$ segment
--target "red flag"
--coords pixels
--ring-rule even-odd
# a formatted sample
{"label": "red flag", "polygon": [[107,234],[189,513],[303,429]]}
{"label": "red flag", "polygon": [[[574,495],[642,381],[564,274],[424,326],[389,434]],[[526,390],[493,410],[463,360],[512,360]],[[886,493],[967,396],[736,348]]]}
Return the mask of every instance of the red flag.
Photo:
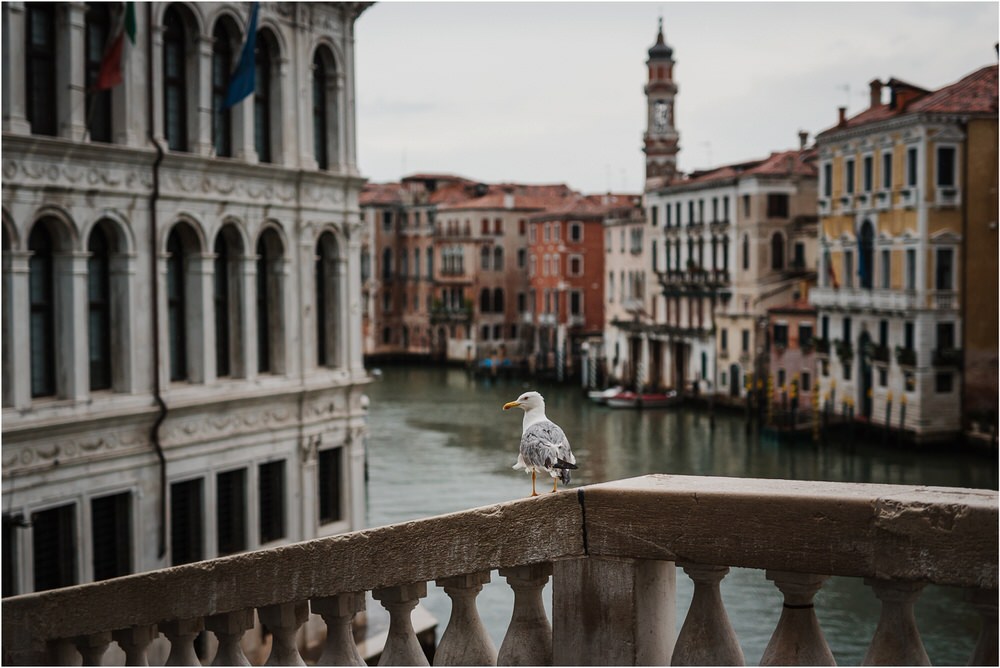
{"label": "red flag", "polygon": [[105,52],[100,68],[99,75],[95,85],[95,90],[106,90],[116,86],[122,82],[122,60],[125,36],[129,38],[130,43],[134,44],[136,28],[134,2],[126,2],[123,6],[113,40]]}

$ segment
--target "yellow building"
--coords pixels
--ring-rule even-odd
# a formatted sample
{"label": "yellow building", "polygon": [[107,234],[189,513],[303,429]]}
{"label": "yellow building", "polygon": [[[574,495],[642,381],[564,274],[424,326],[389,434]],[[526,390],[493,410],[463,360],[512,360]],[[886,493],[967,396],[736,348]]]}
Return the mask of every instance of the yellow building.
{"label": "yellow building", "polygon": [[[934,92],[895,79],[871,82],[870,108],[848,119],[842,107],[837,125],[819,134],[820,285],[810,297],[818,312],[821,397],[831,402],[833,410],[899,428],[905,402],[905,429],[921,441],[950,438],[961,431],[964,378],[976,378],[976,392],[993,392],[986,404],[996,408],[997,330],[997,65],[990,65]],[[966,375],[962,357],[968,362],[991,371]],[[980,285],[987,287],[989,296],[980,296]]]}

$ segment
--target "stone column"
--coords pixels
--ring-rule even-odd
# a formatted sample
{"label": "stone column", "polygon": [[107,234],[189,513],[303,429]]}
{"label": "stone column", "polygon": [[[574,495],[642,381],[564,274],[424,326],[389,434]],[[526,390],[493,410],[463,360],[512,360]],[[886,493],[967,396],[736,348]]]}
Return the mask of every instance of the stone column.
{"label": "stone column", "polygon": [[866,578],[864,582],[872,588],[876,596],[882,603],[880,618],[870,646],[861,665],[895,665],[928,666],[930,662],[923,645],[914,617],[913,606],[924,586],[923,582],[897,582]]}
{"label": "stone column", "polygon": [[55,312],[57,393],[60,397],[84,402],[89,396],[89,358],[87,329],[79,324],[88,322],[88,294],[87,285],[89,252],[71,252],[55,255],[55,298],[57,307]]}
{"label": "stone column", "polygon": [[541,563],[503,569],[498,572],[506,578],[514,593],[514,604],[512,617],[497,657],[497,664],[505,666],[544,666],[552,664],[552,629],[545,612],[542,596],[542,591],[553,571],[552,563]]}
{"label": "stone column", "polygon": [[426,596],[426,583],[421,582],[413,584],[374,590],[372,594],[390,614],[390,624],[385,645],[378,666],[429,666],[412,626],[410,615],[420,599]]}
{"label": "stone column", "polygon": [[212,94],[212,58],[213,40],[210,35],[198,35],[196,38],[197,80],[195,89],[196,101],[194,117],[194,131],[191,135],[191,152],[198,155],[209,156],[214,155],[214,144],[212,134],[213,121]]}
{"label": "stone column", "polygon": [[218,640],[218,649],[211,665],[217,666],[247,666],[251,665],[244,654],[240,642],[246,630],[254,627],[254,610],[251,608],[227,613],[218,614],[210,616],[205,619],[205,628],[215,634]]}
{"label": "stone column", "polygon": [[309,619],[309,604],[307,600],[299,602],[270,605],[258,609],[258,615],[262,624],[265,624],[272,635],[272,648],[265,665],[298,666],[304,666],[305,663],[299,653],[296,644],[296,635],[300,627]]}
{"label": "stone column", "polygon": [[213,278],[214,272],[213,255],[209,253],[191,254],[186,277],[186,314],[189,380],[193,383],[213,383],[216,377],[214,323],[210,305],[214,303],[213,294]]}
{"label": "stone column", "polygon": [[204,628],[203,618],[184,620],[177,620],[161,624],[160,628],[170,642],[170,652],[165,664],[169,666],[197,666],[201,664],[193,645],[194,641]]}
{"label": "stone column", "polygon": [[365,610],[365,592],[353,592],[329,597],[312,599],[311,604],[312,612],[321,615],[327,626],[327,633],[323,652],[316,665],[333,666],[365,666],[366,664],[359,652],[353,636],[352,623],[356,613]]}
{"label": "stone column", "polygon": [[148,666],[147,650],[152,641],[158,637],[158,631],[155,625],[149,626],[138,626],[127,629],[112,631],[112,637],[125,653],[125,665],[132,666]]}
{"label": "stone column", "polygon": [[133,344],[133,320],[137,320],[135,309],[132,297],[136,281],[135,256],[122,253],[112,256],[110,263],[110,280],[112,324],[111,339],[111,347],[113,359],[112,368],[112,386],[115,392],[130,393],[135,385],[134,377],[136,350],[137,346]]}
{"label": "stone column", "polygon": [[242,292],[243,303],[241,312],[243,319],[242,331],[244,336],[242,348],[243,360],[243,366],[245,370],[245,377],[252,380],[258,376],[257,335],[257,302],[256,298],[257,274],[256,265],[257,257],[251,248],[246,256],[241,258],[242,270],[242,280],[244,288]]}
{"label": "stone column", "polygon": [[744,654],[730,622],[721,597],[720,582],[729,573],[729,568],[725,566],[690,564],[679,564],[694,583],[694,592],[690,607],[677,639],[671,662],[674,666],[691,665],[745,665]]}
{"label": "stone column", "polygon": [[673,635],[671,631],[675,626],[675,571],[673,562],[632,559],[609,559],[592,557],[558,561],[553,564],[553,665],[668,665],[673,649]]}
{"label": "stone column", "polygon": [[832,666],[836,663],[823,634],[815,614],[813,599],[828,576],[767,570],[766,575],[784,595],[783,608],[778,624],[763,654],[760,665],[815,665]]}
{"label": "stone column", "polygon": [[5,2],[2,6],[3,18],[2,51],[3,61],[6,65],[2,79],[2,99],[3,131],[21,134],[29,134],[31,130],[26,115],[26,71],[25,50],[26,20],[24,2]]}
{"label": "stone column", "polygon": [[86,131],[86,91],[84,61],[79,55],[85,53],[85,22],[86,2],[70,2],[65,5],[65,14],[61,17],[57,16],[56,40],[59,45],[57,55],[57,98],[59,125],[58,136],[77,142],[83,141]]}
{"label": "stone column", "polygon": [[[29,408],[31,404],[30,342],[30,328],[27,324],[30,311],[29,288],[30,261],[31,253],[26,251],[11,251],[5,254],[3,266],[4,282],[3,307],[5,311],[3,334],[4,338],[4,367],[3,372],[5,378],[3,404],[22,410]],[[23,323],[25,326],[16,326],[15,323]],[[8,5],[3,5],[6,12]]]}
{"label": "stone column", "polygon": [[74,639],[74,644],[81,656],[83,666],[98,666],[102,665],[102,659],[111,641],[111,632],[101,632],[79,637]]}
{"label": "stone column", "polygon": [[475,601],[484,584],[488,583],[491,578],[490,571],[436,580],[437,584],[443,587],[452,602],[452,612],[435,654],[434,665],[493,666],[497,665],[497,651],[482,622],[477,610]]}

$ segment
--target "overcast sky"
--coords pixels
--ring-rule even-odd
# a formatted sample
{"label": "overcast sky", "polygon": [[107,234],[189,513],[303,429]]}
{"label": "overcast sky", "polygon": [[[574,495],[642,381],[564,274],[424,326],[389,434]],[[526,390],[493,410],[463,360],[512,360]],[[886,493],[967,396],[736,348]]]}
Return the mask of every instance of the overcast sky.
{"label": "overcast sky", "polygon": [[448,172],[489,182],[564,183],[582,192],[641,191],[644,177],[645,63],[662,13],[666,40],[674,50],[674,79],[678,86],[675,121],[680,137],[679,169],[686,171],[766,156],[772,151],[797,147],[800,128],[812,136],[836,123],[838,105],[847,105],[849,115],[868,107],[868,81],[893,77],[933,90],[986,65],[997,63],[998,2],[702,3],[379,2],[365,11],[356,24],[358,159],[362,173],[374,182],[394,181],[414,172]]}

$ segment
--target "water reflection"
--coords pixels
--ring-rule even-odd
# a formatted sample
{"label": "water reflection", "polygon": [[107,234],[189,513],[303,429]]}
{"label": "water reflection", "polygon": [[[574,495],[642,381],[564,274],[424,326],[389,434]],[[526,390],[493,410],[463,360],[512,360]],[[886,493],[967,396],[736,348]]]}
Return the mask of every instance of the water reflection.
{"label": "water reflection", "polygon": [[[521,498],[530,493],[530,477],[510,468],[516,460],[522,413],[502,412],[502,405],[530,387],[545,395],[547,415],[564,428],[581,468],[574,472],[573,486],[656,473],[932,485],[997,489],[996,458],[959,451],[886,448],[877,443],[780,445],[747,435],[740,413],[718,413],[713,420],[707,411],[667,409],[637,412],[593,406],[576,388],[515,380],[481,380],[470,378],[463,370],[420,367],[386,367],[381,378],[370,386],[369,526],[377,526]],[[860,663],[877,623],[879,607],[873,593],[857,578],[832,577],[817,596],[817,615],[839,665]],[[932,664],[963,665],[971,655],[979,625],[978,617],[966,603],[964,591],[929,586],[917,602],[917,618]],[[722,584],[723,598],[749,665],[758,663],[781,611],[781,595],[760,570],[734,569]],[[477,602],[486,625],[498,648],[510,617],[513,595],[496,573]],[[451,605],[441,589],[430,583],[425,605],[445,624]],[[678,625],[682,622],[691,598],[691,583],[681,571],[678,575]]]}

